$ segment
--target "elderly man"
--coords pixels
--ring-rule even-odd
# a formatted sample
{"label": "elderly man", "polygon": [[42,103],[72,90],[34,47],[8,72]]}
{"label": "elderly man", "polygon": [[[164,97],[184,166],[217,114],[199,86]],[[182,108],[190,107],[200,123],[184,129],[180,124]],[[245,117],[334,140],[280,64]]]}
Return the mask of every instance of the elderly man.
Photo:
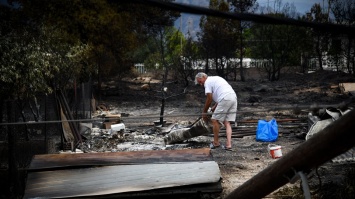
{"label": "elderly man", "polygon": [[[211,119],[213,127],[214,138],[213,142],[211,142],[210,146],[211,150],[221,146],[226,150],[232,150],[232,146],[231,141],[232,130],[230,122],[234,122],[236,118],[237,104],[237,96],[235,92],[231,86],[226,80],[221,77],[217,76],[208,76],[207,74],[200,72],[195,77],[195,84],[199,84],[204,86],[205,90],[206,100],[204,108],[202,114],[202,118],[206,121],[208,120],[207,113],[213,101],[216,102],[211,109],[213,113]],[[226,145],[220,145],[219,139],[220,123],[223,123],[226,129],[226,133],[227,137]]]}

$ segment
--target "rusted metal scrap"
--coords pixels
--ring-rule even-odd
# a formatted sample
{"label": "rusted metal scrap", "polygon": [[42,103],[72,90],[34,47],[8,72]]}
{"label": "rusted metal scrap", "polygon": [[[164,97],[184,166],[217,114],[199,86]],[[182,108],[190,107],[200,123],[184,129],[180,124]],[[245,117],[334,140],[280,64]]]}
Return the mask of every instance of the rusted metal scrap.
{"label": "rusted metal scrap", "polygon": [[165,144],[172,144],[176,143],[195,137],[212,133],[212,125],[210,121],[206,122],[202,119],[200,119],[190,127],[188,128],[184,128],[173,130],[168,134],[164,137],[164,140]]}

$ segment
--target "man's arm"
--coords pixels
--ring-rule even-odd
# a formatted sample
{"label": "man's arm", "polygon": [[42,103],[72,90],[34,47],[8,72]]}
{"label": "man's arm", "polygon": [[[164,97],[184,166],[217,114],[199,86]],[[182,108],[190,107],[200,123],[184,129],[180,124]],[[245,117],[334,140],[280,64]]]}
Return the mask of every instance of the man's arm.
{"label": "man's arm", "polygon": [[212,93],[207,93],[206,96],[206,100],[202,115],[203,119],[207,120],[205,119],[207,119],[207,114],[206,114],[211,105],[212,101]]}

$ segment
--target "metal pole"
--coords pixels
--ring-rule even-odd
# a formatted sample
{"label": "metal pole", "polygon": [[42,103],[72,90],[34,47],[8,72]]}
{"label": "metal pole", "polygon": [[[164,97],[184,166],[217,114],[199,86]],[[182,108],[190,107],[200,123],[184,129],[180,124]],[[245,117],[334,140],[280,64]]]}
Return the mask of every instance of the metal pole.
{"label": "metal pole", "polygon": [[299,171],[308,171],[323,164],[328,161],[352,148],[355,144],[355,135],[354,131],[355,127],[355,110],[351,111],[332,123],[323,130],[315,135],[310,139],[306,141],[271,165],[250,179],[230,193],[225,199],[237,198],[240,199],[262,198],[271,193],[275,190],[289,182]]}

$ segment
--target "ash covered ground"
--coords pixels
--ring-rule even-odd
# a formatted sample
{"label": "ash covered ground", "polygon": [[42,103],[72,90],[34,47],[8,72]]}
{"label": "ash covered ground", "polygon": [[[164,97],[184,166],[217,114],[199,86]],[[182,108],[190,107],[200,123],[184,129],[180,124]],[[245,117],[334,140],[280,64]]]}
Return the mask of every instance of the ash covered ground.
{"label": "ash covered ground", "polygon": [[[348,93],[343,93],[339,87],[339,83],[346,82],[355,82],[354,78],[348,74],[325,71],[308,74],[286,74],[278,81],[272,82],[264,80],[257,72],[248,71],[246,82],[236,81],[230,81],[238,96],[238,112],[236,124],[233,130],[233,151],[226,151],[220,148],[212,150],[213,159],[218,163],[221,172],[223,192],[210,198],[223,198],[252,177],[278,160],[272,158],[268,152],[268,142],[259,142],[255,141],[256,123],[243,123],[242,121],[274,118],[278,120],[292,119],[297,120],[296,124],[289,125],[280,123],[279,136],[275,144],[281,146],[284,156],[305,141],[304,136],[308,129],[308,114],[316,107],[341,106],[351,97]],[[185,94],[165,99],[164,114],[165,125],[161,127],[154,124],[159,118],[162,103],[161,82],[151,77],[143,77],[127,78],[122,81],[111,80],[106,82],[103,93],[103,98],[98,102],[107,110],[97,110],[95,116],[107,114],[120,114],[124,115],[121,122],[125,124],[125,130],[121,132],[113,132],[109,130],[99,129],[87,134],[87,139],[81,148],[84,152],[107,152],[149,150],[176,150],[188,148],[201,148],[208,147],[212,139],[211,135],[198,136],[175,144],[164,144],[164,137],[173,129],[187,127],[197,120],[201,113],[205,99],[203,87],[193,85],[188,87]],[[324,183],[341,184],[345,178],[343,174],[348,171],[354,170],[354,164],[336,164],[328,163],[319,168],[320,176],[310,179],[311,188],[319,190],[313,193],[314,198],[330,198],[338,193],[330,190],[328,186],[338,188]],[[303,198],[299,183],[289,184],[270,194],[270,198]],[[185,90],[179,83],[166,85],[168,90],[165,96],[171,96],[181,93]],[[220,137],[221,144],[225,143],[225,137],[222,130]],[[241,136],[236,135],[242,131],[249,132]],[[319,179],[323,179],[323,187],[319,186]],[[289,107],[284,109],[279,107]]]}

